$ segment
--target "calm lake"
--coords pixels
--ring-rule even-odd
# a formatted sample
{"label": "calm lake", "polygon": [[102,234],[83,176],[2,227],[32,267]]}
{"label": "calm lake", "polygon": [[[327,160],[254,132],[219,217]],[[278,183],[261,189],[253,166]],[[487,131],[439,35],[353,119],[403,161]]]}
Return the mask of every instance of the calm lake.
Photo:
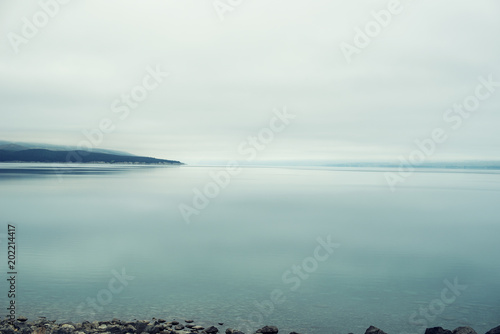
{"label": "calm lake", "polygon": [[[33,319],[41,315],[57,321],[107,320],[115,317],[126,320],[158,318],[183,320],[192,318],[199,324],[213,325],[224,322],[220,329],[234,327],[248,333],[265,325],[277,325],[281,332],[363,334],[368,326],[375,325],[390,334],[423,333],[426,327],[442,326],[449,329],[469,325],[481,334],[500,324],[500,171],[423,170],[414,174],[392,192],[386,183],[383,170],[356,168],[348,169],[246,168],[215,185],[212,177],[225,168],[184,166],[178,167],[97,165],[76,165],[66,167],[38,164],[1,164],[0,169],[0,235],[1,239],[0,272],[7,278],[7,223],[16,225],[17,314]],[[8,285],[1,286],[2,318],[6,316]]]}

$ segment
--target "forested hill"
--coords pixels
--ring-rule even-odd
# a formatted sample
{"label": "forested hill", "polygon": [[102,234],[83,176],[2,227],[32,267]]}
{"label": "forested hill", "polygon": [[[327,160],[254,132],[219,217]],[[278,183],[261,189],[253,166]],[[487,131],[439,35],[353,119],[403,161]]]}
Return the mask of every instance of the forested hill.
{"label": "forested hill", "polygon": [[149,157],[131,156],[111,154],[91,152],[79,150],[63,151],[55,151],[44,149],[28,149],[15,151],[7,150],[0,150],[0,162],[33,162],[56,163],[122,163],[145,164],[164,164],[181,165],[182,163],[178,161],[159,159]]}

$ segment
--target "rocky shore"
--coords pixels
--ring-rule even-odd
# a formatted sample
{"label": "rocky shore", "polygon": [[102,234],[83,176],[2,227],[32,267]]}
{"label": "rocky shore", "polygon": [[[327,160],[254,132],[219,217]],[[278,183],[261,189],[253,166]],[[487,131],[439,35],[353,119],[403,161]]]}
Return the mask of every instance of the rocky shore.
{"label": "rocky shore", "polygon": [[[215,334],[219,333],[232,334],[255,334],[253,333],[244,333],[236,329],[228,328],[222,330],[224,323],[218,323],[217,326],[204,327],[195,324],[193,320],[175,321],[169,321],[162,319],[123,321],[116,319],[109,321],[100,321],[76,323],[57,323],[42,317],[34,321],[29,321],[24,317],[19,317],[16,321],[4,320],[0,322],[0,334],[187,334],[191,333],[206,334]],[[441,327],[435,327],[426,329],[425,334],[478,334],[470,327],[459,327],[453,330],[448,330]],[[266,326],[254,332],[262,334],[274,334],[279,332],[278,328],[274,326]],[[371,325],[363,334],[388,334],[383,331]],[[484,333],[487,334],[500,334],[500,325]],[[299,334],[301,333],[292,332],[288,334]]]}

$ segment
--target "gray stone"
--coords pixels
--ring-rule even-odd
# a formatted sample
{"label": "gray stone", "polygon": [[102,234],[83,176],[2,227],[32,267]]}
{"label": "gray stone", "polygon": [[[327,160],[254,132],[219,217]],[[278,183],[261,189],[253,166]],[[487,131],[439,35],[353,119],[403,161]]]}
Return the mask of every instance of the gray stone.
{"label": "gray stone", "polygon": [[268,334],[273,334],[278,333],[279,330],[278,329],[276,326],[265,326],[257,331],[257,333]]}
{"label": "gray stone", "polygon": [[210,334],[214,334],[219,332],[219,331],[216,327],[212,326],[206,329],[205,330],[206,333]]}
{"label": "gray stone", "polygon": [[452,333],[455,334],[477,334],[474,329],[470,328],[472,327],[465,326],[463,327],[459,327],[453,330]]}
{"label": "gray stone", "polygon": [[441,327],[434,327],[432,328],[427,328],[425,332],[425,334],[452,334],[452,332],[450,330],[444,329]]}
{"label": "gray stone", "polygon": [[127,326],[123,328],[123,332],[128,333],[137,333],[137,330],[133,325],[129,324]]}
{"label": "gray stone", "polygon": [[386,334],[385,332],[374,326],[370,326],[365,332],[365,334]]}
{"label": "gray stone", "polygon": [[133,324],[133,325],[136,329],[137,334],[138,333],[143,333],[147,326],[147,322],[142,321],[138,321]]}
{"label": "gray stone", "polygon": [[70,334],[74,332],[75,331],[75,327],[71,325],[67,324],[63,324],[58,328],[54,329],[53,332],[55,334]]}
{"label": "gray stone", "polygon": [[500,326],[496,327],[488,331],[486,334],[500,334]]}
{"label": "gray stone", "polygon": [[123,328],[122,326],[116,325],[111,325],[110,327],[109,325],[107,330],[112,333],[118,333],[122,332]]}

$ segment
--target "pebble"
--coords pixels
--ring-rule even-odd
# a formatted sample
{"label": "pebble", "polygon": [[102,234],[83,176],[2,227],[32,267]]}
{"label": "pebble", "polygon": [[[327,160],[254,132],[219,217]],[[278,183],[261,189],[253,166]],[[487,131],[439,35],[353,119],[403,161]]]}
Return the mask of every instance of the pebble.
{"label": "pebble", "polygon": [[[122,321],[118,319],[114,319],[111,321],[91,322],[85,321],[81,323],[57,323],[42,317],[38,320],[29,322],[26,317],[18,316],[17,321],[11,322],[6,320],[0,321],[0,333],[45,334],[51,333],[64,334],[92,334],[96,333],[105,334],[114,334],[121,333],[126,334],[133,333],[148,334],[152,333],[167,334],[183,334],[198,333],[203,330],[203,334],[215,334],[219,333],[219,329],[213,326],[206,328],[202,326],[193,324],[194,320],[185,320],[186,324],[185,326],[176,321],[166,323],[166,320],[160,319],[151,322],[146,320],[141,321],[135,320],[131,322]],[[471,327],[459,327],[452,331],[438,327],[426,329],[426,334],[477,334]],[[265,334],[277,334],[279,329],[275,326],[266,326],[258,329],[256,333]],[[371,325],[363,334],[385,334],[385,332]],[[236,329],[229,328],[225,330],[225,334],[246,334]],[[500,334],[500,325],[490,330],[487,334]],[[296,332],[290,332],[290,334],[300,334]],[[217,323],[222,326],[223,322]],[[22,331],[18,330],[22,327]]]}

